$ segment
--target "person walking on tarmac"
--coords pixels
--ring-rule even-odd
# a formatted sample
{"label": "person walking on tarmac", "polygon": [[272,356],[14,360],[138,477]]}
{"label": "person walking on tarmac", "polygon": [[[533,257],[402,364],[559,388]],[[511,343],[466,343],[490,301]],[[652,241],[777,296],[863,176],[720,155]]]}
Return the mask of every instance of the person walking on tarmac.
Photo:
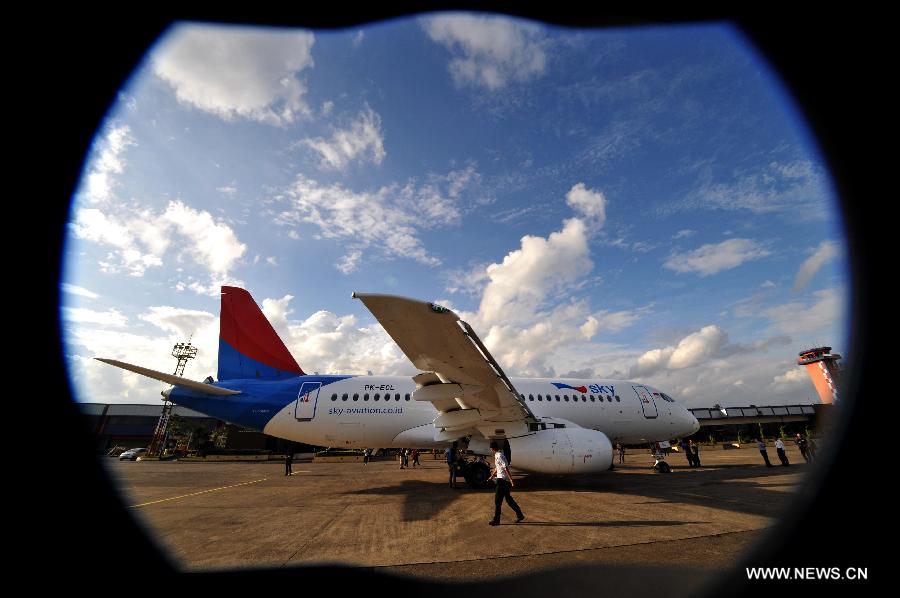
{"label": "person walking on tarmac", "polygon": [[516,523],[521,522],[525,517],[519,506],[511,496],[510,489],[514,484],[508,470],[508,463],[505,455],[500,449],[499,444],[495,441],[491,441],[490,447],[494,454],[495,462],[495,467],[492,471],[488,480],[496,478],[495,505],[495,511],[494,518],[488,523],[492,526],[496,526],[500,524],[501,506],[504,498],[509,506],[514,510],[517,516]]}
{"label": "person walking on tarmac", "polygon": [[785,452],[785,447],[784,443],[780,437],[776,439],[775,445],[778,456],[781,462],[782,466],[788,466],[789,462]]}

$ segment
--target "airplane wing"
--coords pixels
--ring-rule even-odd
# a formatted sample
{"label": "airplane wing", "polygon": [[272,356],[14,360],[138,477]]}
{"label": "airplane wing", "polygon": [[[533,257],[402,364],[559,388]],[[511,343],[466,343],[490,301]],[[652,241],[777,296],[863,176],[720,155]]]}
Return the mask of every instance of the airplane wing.
{"label": "airplane wing", "polygon": [[174,385],[192,390],[199,393],[223,396],[241,394],[241,391],[232,390],[194,381],[184,378],[115,360],[100,358],[94,358],[99,361],[154,379]]}
{"label": "airplane wing", "polygon": [[361,300],[415,366],[424,372],[414,377],[418,387],[413,396],[415,400],[432,402],[440,413],[434,422],[437,433],[435,439],[454,439],[478,429],[485,437],[508,436],[527,431],[528,424],[537,420],[505,374],[470,326],[449,309],[434,304],[391,295],[353,293],[353,297]]}

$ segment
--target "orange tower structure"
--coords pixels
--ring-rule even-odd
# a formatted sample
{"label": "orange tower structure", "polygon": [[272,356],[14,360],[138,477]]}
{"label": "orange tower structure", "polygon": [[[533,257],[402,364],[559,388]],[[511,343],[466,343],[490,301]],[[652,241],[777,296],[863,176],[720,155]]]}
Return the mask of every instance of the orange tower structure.
{"label": "orange tower structure", "polygon": [[831,353],[831,347],[826,346],[809,349],[799,352],[798,365],[805,366],[823,404],[832,404],[838,401],[838,385],[841,371],[838,361],[842,356]]}

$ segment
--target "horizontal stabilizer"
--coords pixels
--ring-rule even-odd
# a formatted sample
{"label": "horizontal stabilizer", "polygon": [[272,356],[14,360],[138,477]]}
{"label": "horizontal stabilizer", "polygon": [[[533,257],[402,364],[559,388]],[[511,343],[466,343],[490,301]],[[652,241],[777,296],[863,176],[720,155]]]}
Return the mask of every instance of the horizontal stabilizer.
{"label": "horizontal stabilizer", "polygon": [[200,393],[206,394],[223,396],[241,394],[241,391],[232,390],[194,381],[184,378],[115,360],[100,358],[94,358],[100,361],[141,375]]}

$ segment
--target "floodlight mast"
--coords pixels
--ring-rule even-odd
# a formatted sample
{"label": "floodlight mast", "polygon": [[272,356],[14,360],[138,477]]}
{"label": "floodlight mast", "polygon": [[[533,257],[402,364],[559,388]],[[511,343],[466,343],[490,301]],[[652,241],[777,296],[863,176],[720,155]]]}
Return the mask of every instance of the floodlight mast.
{"label": "floodlight mast", "polygon": [[[164,400],[164,406],[150,445],[148,449],[148,456],[155,456],[161,455],[165,447],[168,434],[168,427],[173,408],[173,404],[168,399],[167,394],[163,394]],[[174,375],[182,378],[187,362],[191,359],[195,358],[198,352],[197,348],[192,346],[189,339],[189,343],[178,343],[174,346],[171,355],[177,359],[177,364]]]}

